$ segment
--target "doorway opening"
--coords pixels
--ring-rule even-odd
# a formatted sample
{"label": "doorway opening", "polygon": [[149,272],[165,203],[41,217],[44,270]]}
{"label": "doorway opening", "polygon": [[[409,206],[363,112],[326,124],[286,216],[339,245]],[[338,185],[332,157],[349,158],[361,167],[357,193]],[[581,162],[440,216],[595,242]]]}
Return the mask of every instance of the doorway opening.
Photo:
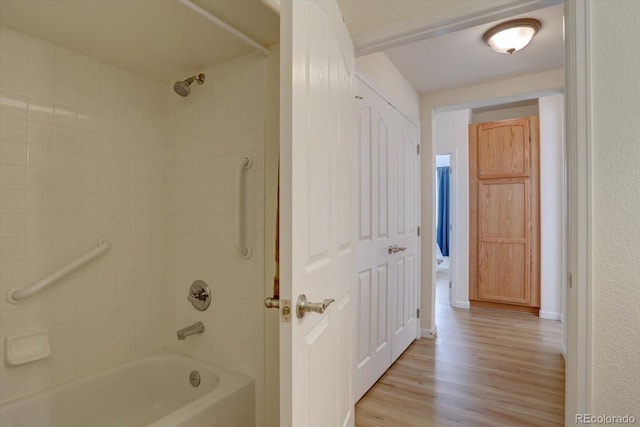
{"label": "doorway opening", "polygon": [[436,174],[435,178],[436,186],[436,234],[435,238],[436,268],[437,303],[445,302],[452,306],[456,300],[453,291],[453,265],[455,264],[453,236],[453,217],[455,210],[453,205],[454,201],[453,192],[453,153],[441,153],[436,155]]}

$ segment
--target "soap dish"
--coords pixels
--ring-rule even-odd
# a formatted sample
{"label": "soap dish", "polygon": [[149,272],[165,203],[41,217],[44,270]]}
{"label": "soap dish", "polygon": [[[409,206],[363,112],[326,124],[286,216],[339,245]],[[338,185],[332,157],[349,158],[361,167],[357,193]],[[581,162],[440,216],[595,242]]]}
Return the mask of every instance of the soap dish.
{"label": "soap dish", "polygon": [[9,365],[20,365],[42,359],[51,355],[51,350],[49,342],[49,334],[47,329],[44,329],[13,336],[7,336],[5,339],[5,363]]}

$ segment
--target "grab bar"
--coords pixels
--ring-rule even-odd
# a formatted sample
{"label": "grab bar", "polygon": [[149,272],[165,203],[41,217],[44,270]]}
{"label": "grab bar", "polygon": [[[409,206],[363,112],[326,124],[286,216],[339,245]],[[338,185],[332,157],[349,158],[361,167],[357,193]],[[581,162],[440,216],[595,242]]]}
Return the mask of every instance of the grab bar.
{"label": "grab bar", "polygon": [[47,287],[55,282],[67,274],[103,253],[110,248],[111,244],[108,239],[102,239],[98,242],[98,246],[43,279],[39,281],[21,288],[10,288],[7,293],[6,296],[7,301],[12,304],[17,304],[20,300],[25,299]]}
{"label": "grab bar", "polygon": [[237,167],[236,184],[236,248],[239,254],[245,259],[249,259],[252,255],[252,248],[242,240],[242,212],[243,202],[242,191],[244,171],[249,170],[253,164],[253,160],[251,156],[247,155],[242,158]]}

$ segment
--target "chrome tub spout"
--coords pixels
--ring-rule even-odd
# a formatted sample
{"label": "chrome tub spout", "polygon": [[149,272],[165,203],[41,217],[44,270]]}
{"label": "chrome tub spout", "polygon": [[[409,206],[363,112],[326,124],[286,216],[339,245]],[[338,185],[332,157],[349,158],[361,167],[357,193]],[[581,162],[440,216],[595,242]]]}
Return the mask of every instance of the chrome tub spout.
{"label": "chrome tub spout", "polygon": [[196,334],[200,334],[204,332],[204,324],[201,322],[197,322],[197,323],[182,329],[177,332],[177,336],[179,340],[185,340],[187,336],[193,335]]}

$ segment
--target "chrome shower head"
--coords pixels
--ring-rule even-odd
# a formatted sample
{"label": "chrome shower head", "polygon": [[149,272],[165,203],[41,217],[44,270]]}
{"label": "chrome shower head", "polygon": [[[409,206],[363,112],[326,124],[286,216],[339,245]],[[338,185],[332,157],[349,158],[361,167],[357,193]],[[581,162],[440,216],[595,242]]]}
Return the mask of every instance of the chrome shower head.
{"label": "chrome shower head", "polygon": [[184,81],[176,81],[174,85],[174,91],[179,95],[183,97],[186,97],[190,92],[190,88],[189,84]]}
{"label": "chrome shower head", "polygon": [[200,85],[204,84],[205,79],[205,75],[201,73],[197,76],[193,76],[186,79],[182,81],[175,82],[174,86],[174,90],[179,96],[185,97],[189,95],[190,91],[190,85],[195,81]]}

